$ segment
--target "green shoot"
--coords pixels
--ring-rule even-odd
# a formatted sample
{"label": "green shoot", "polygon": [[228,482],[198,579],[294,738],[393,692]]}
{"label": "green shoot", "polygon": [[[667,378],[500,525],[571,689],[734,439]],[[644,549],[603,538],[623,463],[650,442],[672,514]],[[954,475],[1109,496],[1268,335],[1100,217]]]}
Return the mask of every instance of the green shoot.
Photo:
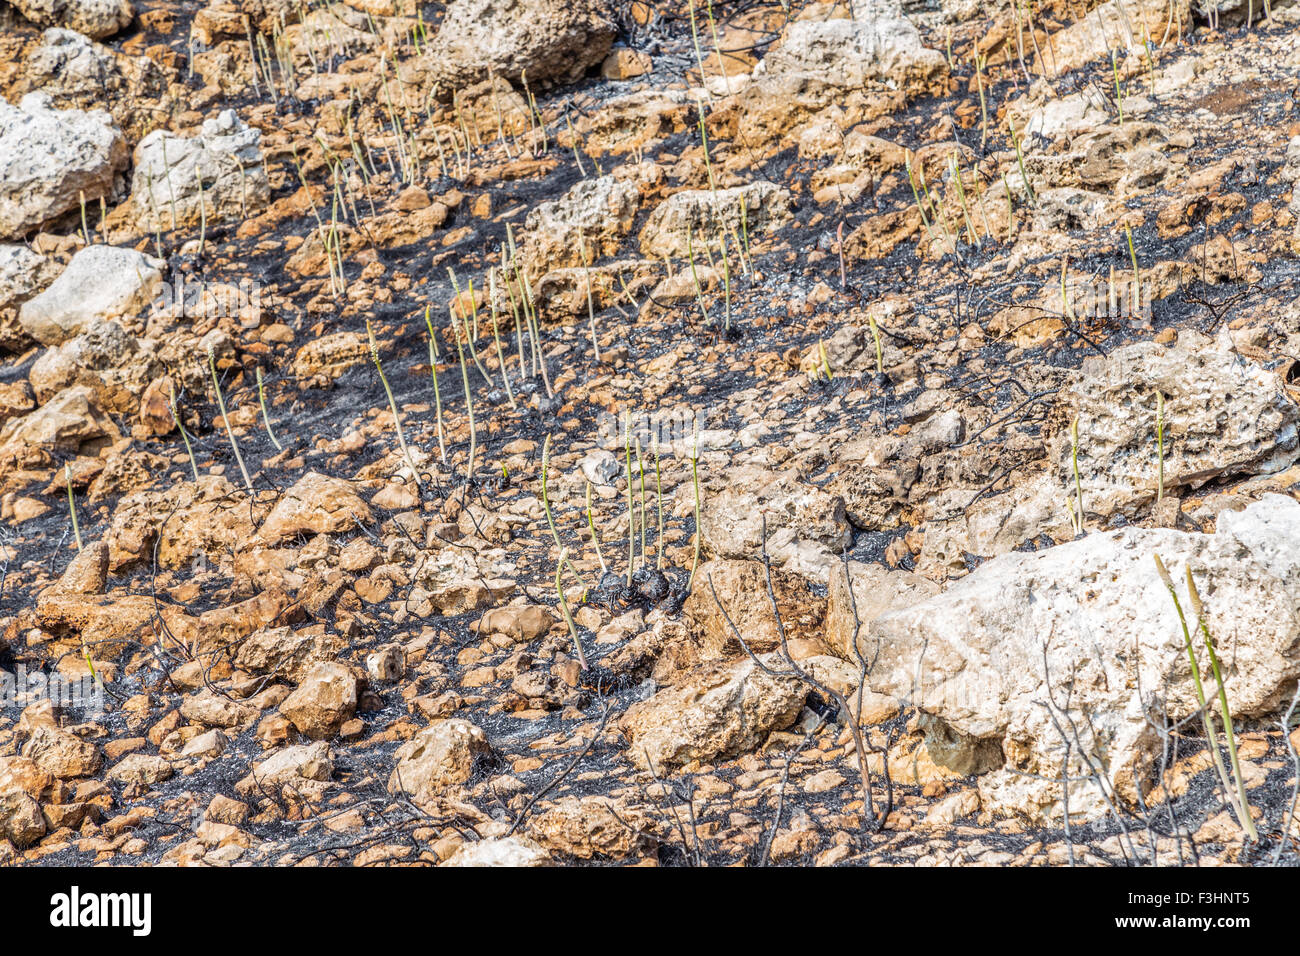
{"label": "green shoot", "polygon": [[256,381],[258,393],[265,429],[272,442],[278,451],[283,451],[283,447],[274,434],[271,425],[265,398],[263,378],[260,366],[256,368]]}
{"label": "green shoot", "polygon": [[69,464],[65,463],[65,481],[67,493],[69,511],[75,540],[79,551],[83,550],[83,541],[80,533],[74,497],[71,473]]}
{"label": "green shoot", "polygon": [[567,625],[574,643],[575,650],[582,668],[586,670],[588,666],[586,658],[575,623],[573,619],[563,590],[562,581],[563,568],[568,561],[567,549],[561,549],[555,577],[555,585],[559,602]]}
{"label": "green shoot", "polygon": [[441,462],[445,465],[447,460],[442,408],[437,369],[439,359],[436,342],[437,336],[431,321],[430,312],[430,306],[426,305],[425,317],[429,338],[428,344],[430,365],[435,397],[436,429],[440,452]]}
{"label": "green shoot", "polygon": [[370,351],[380,379],[387,396],[394,419],[396,433],[402,453],[412,473],[416,486],[420,487],[420,476],[404,437],[399,411],[393,393],[382,369],[378,349],[371,322],[367,319],[366,326]]}
{"label": "green shoot", "polygon": [[189,437],[181,421],[177,408],[174,383],[169,381],[169,393],[170,407],[174,421],[182,437],[189,458],[195,482],[200,478]]}
{"label": "green shoot", "polygon": [[608,573],[608,566],[603,556],[600,546],[600,537],[594,522],[592,503],[592,488],[591,481],[586,481],[586,510],[589,529],[591,533],[594,548],[602,570],[602,574]]}
{"label": "green shoot", "polygon": [[250,496],[255,495],[252,483],[237,444],[224,400],[215,366],[215,359],[213,351],[209,348],[208,353],[209,366],[223,421],[245,484]]}

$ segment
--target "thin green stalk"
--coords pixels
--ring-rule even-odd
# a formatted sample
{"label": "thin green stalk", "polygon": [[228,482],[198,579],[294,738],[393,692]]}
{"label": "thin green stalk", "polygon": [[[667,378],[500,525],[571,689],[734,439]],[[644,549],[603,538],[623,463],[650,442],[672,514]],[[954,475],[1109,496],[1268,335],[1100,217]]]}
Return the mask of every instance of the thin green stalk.
{"label": "thin green stalk", "polygon": [[437,369],[439,359],[436,342],[436,333],[432,324],[430,314],[430,306],[426,305],[425,319],[429,337],[428,350],[435,397],[436,429],[440,453],[440,459],[443,465],[447,464],[447,459],[442,407]]}
{"label": "thin green stalk", "polygon": [[608,567],[601,550],[599,534],[594,522],[592,505],[591,482],[586,481],[586,510],[588,523],[595,551],[602,570],[602,574],[608,573]]}
{"label": "thin green stalk", "polygon": [[387,396],[394,419],[395,428],[401,450],[406,461],[412,472],[417,488],[421,485],[419,472],[405,440],[398,408],[392,391],[383,371],[371,322],[368,319],[366,325],[370,351],[380,379]]}
{"label": "thin green stalk", "polygon": [[234,436],[233,430],[225,404],[215,366],[215,359],[213,351],[209,349],[207,354],[212,378],[224,424],[236,459],[250,496],[254,495],[253,485]]}
{"label": "thin green stalk", "polygon": [[260,365],[256,370],[256,381],[261,409],[265,428],[269,437],[278,451],[283,451],[283,447],[275,436],[270,423],[268,411],[265,399],[263,377]]}
{"label": "thin green stalk", "polygon": [[555,585],[559,602],[567,625],[569,629],[579,661],[583,670],[588,668],[587,661],[576,626],[570,611],[562,586],[562,575],[564,566],[568,562],[567,549],[561,549],[560,557],[557,567],[555,578]]}
{"label": "thin green stalk", "polygon": [[[466,478],[467,484],[472,481],[476,448],[476,429],[471,391],[467,366],[459,335],[456,334],[456,342],[469,423],[470,441],[466,472]],[[454,324],[454,312],[451,316]]]}
{"label": "thin green stalk", "polygon": [[69,511],[75,540],[79,551],[83,550],[83,541],[80,533],[73,491],[72,480],[69,464],[65,463],[65,481],[67,493]]}
{"label": "thin green stalk", "polygon": [[1204,642],[1217,688],[1220,710],[1232,773],[1235,784],[1238,804],[1237,810],[1243,827],[1251,840],[1258,840],[1258,834],[1249,811],[1249,804],[1236,746],[1236,738],[1222,673],[1212,637],[1205,619],[1203,604],[1190,569],[1187,565],[1185,572],[1191,606]]}
{"label": "thin green stalk", "polygon": [[190,462],[195,482],[199,481],[199,474],[189,437],[181,421],[177,408],[174,383],[169,381],[169,390],[170,406],[174,421],[182,437]]}

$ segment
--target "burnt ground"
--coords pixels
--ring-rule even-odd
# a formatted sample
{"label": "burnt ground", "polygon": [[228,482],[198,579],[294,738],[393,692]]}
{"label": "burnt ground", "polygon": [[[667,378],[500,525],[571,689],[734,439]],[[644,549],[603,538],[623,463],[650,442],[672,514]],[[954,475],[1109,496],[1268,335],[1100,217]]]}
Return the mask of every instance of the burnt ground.
{"label": "burnt ground", "polygon": [[[490,333],[475,343],[493,382],[468,363],[477,430],[475,468],[468,476],[469,419],[451,334],[443,336],[439,374],[449,465],[438,463],[425,306],[445,332],[453,292],[446,266],[480,290],[510,231],[520,242],[527,212],[631,158],[562,141],[569,117],[598,117],[619,94],[688,84],[695,59],[683,13],[657,7],[649,22],[625,9],[621,42],[652,53],[654,72],[626,82],[594,76],[537,97],[551,137],[532,174],[493,137],[473,147],[470,175],[440,175],[431,150],[417,185],[433,198],[464,194],[433,234],[410,244],[367,243],[344,257],[345,291],[333,296],[324,270],[302,277],[285,264],[317,226],[305,210],[276,222],[210,224],[199,255],[194,230],[139,236],[133,244],[208,284],[255,278],[263,294],[260,326],[194,319],[194,340],[214,324],[230,333],[234,348],[221,361],[223,392],[257,495],[245,495],[212,389],[187,388],[177,395],[199,469],[232,482],[217,510],[247,510],[257,523],[308,469],[378,490],[403,461],[380,379],[365,356],[325,383],[294,374],[294,355],[308,342],[372,323],[408,444],[425,453],[417,504],[373,509],[373,521],[327,537],[330,557],[364,538],[402,564],[403,513],[502,549],[519,595],[554,608],[557,553],[537,504],[543,440],[551,434],[553,475],[569,474],[596,443],[602,415],[691,409],[708,429],[737,433],[760,419],[767,462],[822,487],[835,475],[836,449],[851,437],[906,429],[915,400],[937,390],[967,418],[967,444],[980,450],[986,495],[1043,468],[1047,397],[1085,358],[1173,331],[1252,330],[1253,360],[1290,381],[1297,265],[1285,216],[1284,147],[1300,122],[1293,91],[1295,56],[1291,22],[1195,30],[1159,49],[1159,70],[1197,60],[1196,80],[1156,99],[1140,121],[1194,132],[1183,162],[1192,170],[1236,158],[1180,235],[1166,235],[1156,216],[1187,191],[1179,176],[1123,199],[1139,263],[1184,263],[1178,283],[1153,302],[1150,323],[1066,318],[1046,337],[997,326],[997,314],[1034,304],[1068,252],[1072,275],[1129,271],[1131,253],[1116,226],[1064,230],[1050,242],[1026,227],[1015,241],[990,235],[941,256],[916,233],[883,249],[839,243],[877,215],[916,207],[906,176],[886,172],[866,195],[844,205],[815,201],[811,182],[827,159],[801,155],[795,139],[755,149],[739,145],[725,100],[711,107],[710,160],[727,178],[776,182],[794,195],[790,221],[750,238],[752,269],[683,302],[655,303],[648,288],[594,310],[601,358],[593,350],[586,313],[542,316],[540,333],[554,398],[538,375],[519,376],[513,323],[500,326],[516,402],[506,398]],[[95,805],[77,827],[53,827],[34,847],[7,851],[7,864],[436,862],[459,843],[518,829],[566,797],[606,796],[639,815],[630,849],[594,853],[580,838],[548,847],[562,862],[663,864],[1127,864],[1145,861],[1154,841],[1165,864],[1300,862],[1294,834],[1278,846],[1296,778],[1294,755],[1275,719],[1240,728],[1261,775],[1250,791],[1264,839],[1243,846],[1208,767],[1187,775],[1170,801],[1069,830],[968,811],[927,821],[937,802],[974,789],[972,781],[933,766],[909,708],[866,732],[889,756],[889,786],[873,767],[872,807],[889,815],[868,825],[846,728],[825,726],[805,740],[814,712],[749,753],[651,775],[633,768],[617,717],[656,688],[645,665],[630,666],[622,643],[592,640],[610,616],[579,588],[569,596],[575,612],[587,605],[589,668],[531,701],[512,690],[507,661],[521,649],[496,647],[476,633],[483,611],[421,615],[411,608],[415,579],[396,580],[308,612],[298,596],[274,623],[315,624],[343,638],[336,657],[362,667],[368,654],[393,642],[407,648],[405,676],[391,684],[370,680],[360,702],[361,727],[331,743],[335,768],[323,797],[235,790],[252,764],[288,740],[270,739],[261,715],[226,728],[221,755],[176,761],[177,774],[157,783],[85,782],[68,801]],[[178,434],[133,435],[127,448],[56,451],[6,476],[5,492],[46,501],[49,511],[11,526],[0,610],[7,627],[0,667],[52,668],[80,655],[75,633],[32,635],[38,598],[76,556],[62,479],[64,462],[138,454],[144,468],[91,502],[75,480],[80,535],[89,542],[108,535],[125,496],[149,489],[171,495],[192,476]],[[143,738],[133,752],[158,752],[149,732],[198,690],[246,700],[251,676],[230,668],[238,644],[223,647],[195,686],[171,677],[192,658],[152,621],[114,657],[107,713],[62,712],[60,724],[97,745]],[[919,95],[878,122],[878,136],[916,152],[954,137],[971,165],[1007,168],[1005,124],[982,146],[971,50],[986,39],[992,18],[952,28],[953,73],[944,95]],[[458,789],[423,808],[386,790],[397,748],[427,723],[412,701],[446,694],[492,745]],[[109,576],[108,594],[148,596],[196,617],[266,592],[268,567],[248,574],[238,542],[168,569],[149,551]],[[323,104],[283,95],[275,106],[247,89],[215,98],[195,115],[231,107],[263,132],[274,202],[293,203],[308,188],[327,206],[331,173],[312,134]],[[910,312],[879,327],[895,363],[880,374],[869,364],[816,377],[799,363],[869,305],[892,295],[908,300]],[[664,457],[665,536],[650,549],[679,590],[690,570],[695,529],[688,461]],[[141,24],[107,44],[118,51],[169,48],[183,63],[196,3],[140,3]],[[690,118],[678,129],[649,141],[642,158],[665,170],[665,189],[706,185],[699,131]],[[915,569],[924,521],[908,513],[890,529],[853,529],[850,559]],[[552,490],[557,523],[583,575],[598,572],[577,481]],[[623,571],[627,525],[622,477],[595,504],[605,557]],[[1025,80],[1004,47],[994,47],[985,92],[996,115],[1025,92]],[[207,844],[194,834],[214,795],[249,803],[251,818]],[[392,211],[406,186],[378,147],[376,174],[357,196],[363,206]],[[716,4],[721,23],[762,23],[761,51],[781,30],[777,4]],[[1253,265],[1226,276],[1195,268],[1198,248],[1225,236]],[[572,650],[560,617],[549,633],[522,650],[557,676]],[[1059,91],[1113,86],[1111,63],[1099,59],[1055,79]],[[738,442],[701,457],[702,494],[719,494]],[[21,751],[20,706],[0,710],[0,755]],[[1241,493],[1248,479],[1197,488],[1185,508],[1185,527],[1196,527],[1194,500]],[[1204,742],[1184,728],[1169,768],[1195,767]],[[656,202],[642,202],[620,251],[593,264],[630,256]],[[40,352],[33,348],[4,361],[0,383],[25,380]],[[279,452],[261,424],[254,369],[261,368]],[[530,514],[507,530],[465,528],[500,513]],[[173,79],[204,100],[204,79],[181,68]],[[920,20],[930,47],[946,45],[940,19]],[[986,329],[982,342],[951,349],[972,326]],[[323,547],[306,532],[280,549]],[[1147,80],[1135,67],[1124,81],[1137,91]],[[194,126],[194,115],[175,110],[176,128]],[[283,679],[253,674],[257,692]],[[478,197],[490,196],[490,214],[475,214]],[[368,104],[380,140],[380,107]],[[829,785],[804,786],[823,770]]]}

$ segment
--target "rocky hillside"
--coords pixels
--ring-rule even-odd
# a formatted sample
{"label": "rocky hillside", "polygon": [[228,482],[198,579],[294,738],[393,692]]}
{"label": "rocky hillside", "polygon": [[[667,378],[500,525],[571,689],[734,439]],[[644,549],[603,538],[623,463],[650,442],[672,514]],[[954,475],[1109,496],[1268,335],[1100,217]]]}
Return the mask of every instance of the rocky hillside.
{"label": "rocky hillside", "polygon": [[1300,640],[1300,7],[1281,0],[850,0],[846,2],[559,0],[0,0],[0,864],[929,865],[1297,864]]}

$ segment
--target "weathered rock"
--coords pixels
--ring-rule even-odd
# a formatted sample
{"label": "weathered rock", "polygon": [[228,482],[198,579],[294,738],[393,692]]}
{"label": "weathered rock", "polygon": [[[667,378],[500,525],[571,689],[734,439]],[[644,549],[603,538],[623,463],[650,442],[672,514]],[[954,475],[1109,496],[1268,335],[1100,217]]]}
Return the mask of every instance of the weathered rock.
{"label": "weathered rock", "polygon": [[872,661],[877,641],[873,632],[874,620],[887,611],[910,606],[935,596],[940,592],[939,586],[928,579],[907,571],[887,569],[879,565],[850,561],[846,570],[843,564],[831,570],[827,600],[825,626],[825,642],[835,654],[850,662]]}
{"label": "weathered rock", "polygon": [[[620,722],[629,739],[629,757],[638,767],[658,773],[692,762],[735,756],[755,749],[771,731],[784,729],[793,723],[803,706],[808,689],[795,678],[769,675],[747,657],[740,660],[706,665],[681,686],[661,691],[649,700],[631,705]],[[783,667],[775,655],[760,657],[773,670]]]}
{"label": "weathered rock", "polygon": [[583,859],[590,859],[597,856],[615,859],[624,858],[640,849],[648,840],[642,828],[645,822],[643,815],[634,809],[616,804],[606,796],[564,797],[543,812],[529,819],[527,829],[542,846],[552,851]]}
{"label": "weathered rock", "polygon": [[1042,820],[1060,818],[1062,740],[1051,719],[1077,727],[1079,739],[1071,741],[1070,813],[1095,819],[1108,809],[1078,757],[1083,750],[1124,800],[1150,787],[1161,744],[1155,729],[1164,717],[1178,721],[1198,711],[1183,635],[1172,601],[1157,572],[1153,557],[1160,554],[1179,586],[1183,609],[1192,614],[1182,573],[1190,567],[1205,602],[1206,621],[1217,646],[1233,714],[1259,717],[1274,710],[1300,674],[1300,589],[1300,502],[1271,494],[1241,512],[1222,512],[1215,535],[1129,528],[1036,552],[1001,555],[931,600],[880,615],[871,627],[880,649],[869,679],[872,689],[898,697],[938,720],[926,732],[940,741],[930,755],[953,766],[988,768],[992,745],[1000,747],[1007,765],[980,778],[985,806]]}
{"label": "weathered rock", "polygon": [[58,272],[48,260],[20,244],[0,244],[0,311],[18,306],[35,294],[54,276],[50,273]]}
{"label": "weathered rock", "polygon": [[623,239],[631,230],[641,199],[640,189],[634,179],[620,179],[608,176],[581,180],[559,199],[539,204],[530,212],[525,222],[526,232],[520,255],[532,276],[539,277],[556,268],[589,266],[602,256],[616,254]]}
{"label": "weathered rock", "polygon": [[291,721],[302,734],[313,740],[327,739],[336,736],[343,724],[354,716],[357,705],[357,678],[347,667],[338,662],[322,662],[314,666],[299,686],[280,706],[280,712]]}
{"label": "weathered rock", "polygon": [[134,10],[130,0],[11,0],[14,6],[29,20],[42,26],[67,27],[94,39],[103,39],[113,35],[128,26],[134,18]]}
{"label": "weathered rock", "polygon": [[41,726],[36,728],[22,750],[22,755],[31,759],[44,771],[59,780],[91,776],[99,771],[102,761],[102,754],[96,745],[60,729],[49,726]]}
{"label": "weathered rock", "polygon": [[268,793],[292,793],[317,798],[327,789],[334,770],[333,755],[327,742],[318,742],[308,745],[299,745],[282,748],[254,766],[249,775],[236,783],[235,789],[241,796],[262,798]]}
{"label": "weathered rock", "polygon": [[536,867],[554,865],[545,849],[529,838],[518,836],[491,838],[462,844],[441,866],[452,867]]}
{"label": "weathered rock", "polygon": [[75,594],[98,594],[104,591],[109,565],[109,549],[104,541],[95,541],[80,550],[69,564],[55,587],[61,592]]}
{"label": "weathered rock", "polygon": [[[701,516],[701,531],[704,547],[709,555],[728,558],[758,559],[762,554],[764,524],[768,535],[767,550],[775,564],[824,582],[830,562],[838,561],[841,549],[850,538],[842,498],[800,482],[787,474],[776,474],[749,466],[730,469],[724,492],[707,496]],[[809,560],[801,545],[810,545],[815,554]]]}
{"label": "weathered rock", "polygon": [[791,218],[791,195],[787,190],[765,180],[717,191],[689,190],[673,194],[652,212],[640,234],[640,249],[644,255],[659,260],[665,256],[685,257],[692,248],[698,255],[705,244],[717,246],[719,235],[740,235],[744,230],[752,237],[778,228]]}
{"label": "weathered rock", "polygon": [[28,847],[46,834],[46,825],[40,805],[30,796],[18,788],[0,792],[0,837],[6,838],[17,847],[21,849]]}
{"label": "weathered rock", "polygon": [[[727,619],[732,622],[753,654],[781,650],[781,637],[771,599],[768,593],[764,566],[760,561],[717,559],[703,563],[696,571],[696,582],[683,608],[688,619],[701,636],[706,658],[743,654],[740,642]],[[825,600],[814,595],[807,581],[799,576],[775,569],[771,577],[781,621],[792,655],[797,658],[805,656],[797,651],[800,645],[820,646]]]}
{"label": "weathered rock", "polygon": [[1153,43],[1174,42],[1181,24],[1185,30],[1191,22],[1188,0],[1112,0],[1096,7],[1052,37],[1052,52],[1042,51],[1045,64],[1036,64],[1035,69],[1041,70],[1046,63],[1053,75],[1073,70],[1101,58],[1109,59],[1112,49],[1127,55],[1141,54],[1148,35]]}
{"label": "weathered rock", "polygon": [[190,139],[159,129],[145,137],[135,149],[132,200],[140,229],[149,233],[199,224],[205,216],[208,223],[242,219],[269,203],[269,186],[260,145],[262,132],[246,125],[232,109],[204,122],[200,135]]}
{"label": "weathered rock", "polygon": [[139,406],[140,397],[163,368],[152,341],[138,339],[128,333],[116,321],[95,321],[80,335],[55,348],[49,349],[33,363],[29,378],[38,401],[46,401],[60,390],[75,384],[84,384],[94,390],[97,401],[106,411],[123,414],[134,414]]}
{"label": "weathered rock", "polygon": [[134,753],[126,756],[108,771],[108,777],[118,783],[148,786],[170,779],[174,773],[174,769],[166,759],[160,756],[141,753]]}
{"label": "weathered rock", "polygon": [[162,278],[160,261],[134,250],[94,244],[75,253],[68,266],[48,288],[22,305],[19,312],[19,321],[33,338],[45,345],[58,345],[80,334],[96,323],[119,319],[133,319],[147,307],[157,294]]}
{"label": "weathered rock", "polygon": [[737,97],[741,112],[738,139],[754,146],[774,140],[809,116],[833,104],[841,105],[850,124],[885,112],[907,96],[938,90],[948,73],[944,54],[924,47],[918,30],[896,9],[879,12],[861,11],[855,19],[803,19],[787,26],[780,43],[770,50],[754,71],[754,80]]}
{"label": "weathered rock", "polygon": [[443,615],[456,615],[483,608],[510,595],[515,590],[515,581],[494,576],[492,567],[486,566],[471,553],[459,548],[445,548],[422,560],[415,571],[414,578],[433,608]]}
{"label": "weathered rock", "polygon": [[306,382],[327,384],[337,378],[349,368],[369,361],[368,345],[362,336],[354,332],[340,332],[312,340],[299,349],[292,364],[292,370],[295,377]]}
{"label": "weathered rock", "polygon": [[347,480],[322,475],[316,472],[309,472],[293,485],[276,504],[259,531],[259,539],[271,545],[300,534],[337,533],[352,530],[359,523],[368,523],[373,519],[369,507]]}
{"label": "weathered rock", "polygon": [[116,174],[127,162],[127,145],[104,111],[56,110],[48,93],[29,93],[15,107],[0,100],[0,238],[19,238],[49,223],[70,210],[77,209],[83,194],[88,204],[110,194]]}
{"label": "weathered rock", "polygon": [[449,8],[438,34],[429,42],[422,62],[429,78],[449,98],[453,92],[495,76],[517,83],[523,76],[533,87],[577,81],[589,68],[599,65],[609,52],[617,30],[607,6],[600,0],[457,0]]}
{"label": "weathered rock", "polygon": [[1078,472],[1085,514],[1103,519],[1117,513],[1131,516],[1156,499],[1160,467],[1156,444],[1157,392],[1164,396],[1164,484],[1166,492],[1183,487],[1195,488],[1216,477],[1275,472],[1292,464],[1300,453],[1300,410],[1286,395],[1276,377],[1231,351],[1223,339],[1216,343],[1192,331],[1183,331],[1172,348],[1149,342],[1118,348],[1105,359],[1087,360],[1078,374],[1059,392],[1049,429],[1049,447],[1062,495],[1073,493],[1075,476],[1070,424],[1078,422]]}
{"label": "weathered rock", "polygon": [[0,432],[0,446],[35,446],[49,449],[76,450],[83,442],[112,433],[114,427],[94,402],[93,392],[84,386],[74,386],[61,391],[40,408],[22,417],[9,420]]}
{"label": "weathered rock", "polygon": [[446,789],[466,782],[472,777],[478,758],[489,752],[489,745],[485,734],[479,727],[463,719],[454,718],[434,722],[397,750],[395,756],[397,762],[388,784],[388,793],[404,793],[417,801],[426,800]]}
{"label": "weathered rock", "polygon": [[498,634],[508,636],[518,643],[528,643],[545,634],[555,622],[555,617],[549,609],[541,605],[533,604],[522,604],[495,608],[488,611],[481,618],[478,625],[478,633],[483,636]]}

